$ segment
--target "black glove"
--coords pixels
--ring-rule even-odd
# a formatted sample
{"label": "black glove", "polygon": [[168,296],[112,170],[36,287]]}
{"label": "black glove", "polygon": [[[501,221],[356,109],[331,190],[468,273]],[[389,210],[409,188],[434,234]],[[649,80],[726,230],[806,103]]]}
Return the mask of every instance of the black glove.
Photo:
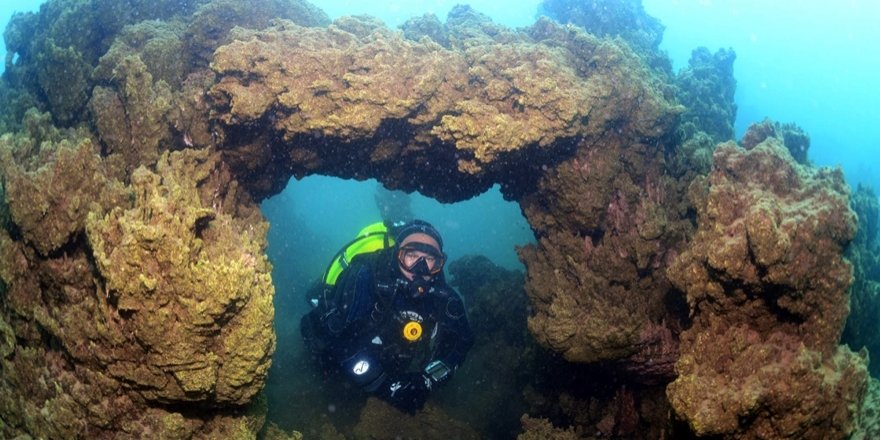
{"label": "black glove", "polygon": [[430,391],[431,380],[420,373],[407,373],[387,380],[378,391],[378,395],[393,406],[402,411],[412,415],[423,408],[426,400]]}

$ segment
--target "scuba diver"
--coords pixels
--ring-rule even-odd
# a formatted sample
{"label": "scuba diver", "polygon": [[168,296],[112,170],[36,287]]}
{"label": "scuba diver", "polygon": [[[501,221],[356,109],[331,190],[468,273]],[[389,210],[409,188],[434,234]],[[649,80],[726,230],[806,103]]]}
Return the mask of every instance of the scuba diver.
{"label": "scuba diver", "polygon": [[324,278],[323,297],[312,301],[315,308],[302,318],[301,329],[305,343],[326,373],[334,373],[342,376],[368,393],[384,400],[400,410],[412,414],[422,409],[431,390],[450,379],[473,344],[473,336],[462,300],[457,292],[446,284],[443,270],[446,259],[440,234],[432,225],[419,219],[394,227],[392,235],[382,222],[367,228],[338,254]]}

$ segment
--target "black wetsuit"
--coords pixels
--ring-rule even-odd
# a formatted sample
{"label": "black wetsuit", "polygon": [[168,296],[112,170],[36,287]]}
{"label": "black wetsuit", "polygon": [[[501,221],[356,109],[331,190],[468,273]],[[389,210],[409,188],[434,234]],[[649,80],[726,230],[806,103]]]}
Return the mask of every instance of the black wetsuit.
{"label": "black wetsuit", "polygon": [[[442,272],[421,286],[425,293],[415,293],[420,286],[404,278],[394,257],[394,248],[357,256],[339,277],[334,290],[327,299],[303,318],[301,326],[307,345],[320,360],[325,369],[336,370],[368,392],[378,395],[401,409],[411,412],[421,408],[432,385],[446,381],[461,364],[473,343],[473,336],[462,301],[457,292],[446,284]],[[428,374],[439,364],[440,374]],[[409,339],[404,334],[404,329],[410,332]]]}

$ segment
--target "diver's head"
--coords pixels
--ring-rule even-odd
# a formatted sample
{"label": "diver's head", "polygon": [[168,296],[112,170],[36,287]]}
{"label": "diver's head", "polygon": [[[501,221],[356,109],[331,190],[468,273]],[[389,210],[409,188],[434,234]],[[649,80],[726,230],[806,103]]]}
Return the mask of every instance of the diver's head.
{"label": "diver's head", "polygon": [[397,250],[397,259],[401,272],[409,281],[418,276],[425,280],[429,280],[441,272],[445,263],[446,257],[442,250],[442,239],[438,231],[429,223],[419,220],[414,220],[401,228],[396,236]]}

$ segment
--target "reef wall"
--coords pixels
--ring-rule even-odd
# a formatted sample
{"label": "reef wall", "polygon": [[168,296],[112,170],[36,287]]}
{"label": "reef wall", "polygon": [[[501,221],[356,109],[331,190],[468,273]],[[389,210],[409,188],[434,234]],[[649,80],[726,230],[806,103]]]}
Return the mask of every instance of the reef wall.
{"label": "reef wall", "polygon": [[[291,177],[320,174],[359,179],[376,178],[389,188],[418,191],[442,201],[465,200],[499,183],[506,198],[519,202],[538,242],[519,251],[527,270],[519,298],[497,310],[490,299],[470,305],[473,314],[520,317],[501,328],[481,324],[470,377],[486,378],[494,353],[525,370],[506,379],[527,389],[473,393],[474,401],[495,402],[525,393],[524,439],[547,435],[642,437],[713,435],[729,438],[871,436],[878,429],[868,421],[877,385],[867,377],[867,357],[838,344],[847,318],[852,272],[842,254],[857,226],[840,172],[816,169],[806,164],[808,137],[768,121],[745,137],[742,147],[728,141],[736,107],[732,102],[732,53],[696,51],[689,69],[675,78],[656,47],[662,27],[617,38],[614,33],[541,20],[514,32],[465,6],[456,7],[443,24],[431,15],[415,18],[397,32],[368,17],[344,17],[333,22],[307,2],[292,1],[119,2],[50,0],[36,14],[16,15],[5,33],[10,54],[0,89],[0,174],[0,373],[0,435],[59,438],[254,438],[265,421],[265,402],[260,396],[274,349],[271,267],[265,255],[266,226],[257,203],[282,189]],[[454,411],[432,406],[406,422],[414,437],[435,438],[444,427],[464,438],[511,430],[488,423],[461,424]],[[365,404],[354,437],[394,438],[386,423],[399,415],[373,399]],[[463,294],[493,296],[516,276],[499,273],[496,286],[476,283],[466,269],[456,268]],[[649,19],[635,0],[610,15],[621,29]],[[527,382],[567,374],[570,380],[544,387]],[[469,260],[466,264],[497,273],[488,262]],[[447,403],[470,395],[453,388]],[[553,2],[553,10],[564,15],[565,2]],[[505,418],[522,408],[511,404]]]}

